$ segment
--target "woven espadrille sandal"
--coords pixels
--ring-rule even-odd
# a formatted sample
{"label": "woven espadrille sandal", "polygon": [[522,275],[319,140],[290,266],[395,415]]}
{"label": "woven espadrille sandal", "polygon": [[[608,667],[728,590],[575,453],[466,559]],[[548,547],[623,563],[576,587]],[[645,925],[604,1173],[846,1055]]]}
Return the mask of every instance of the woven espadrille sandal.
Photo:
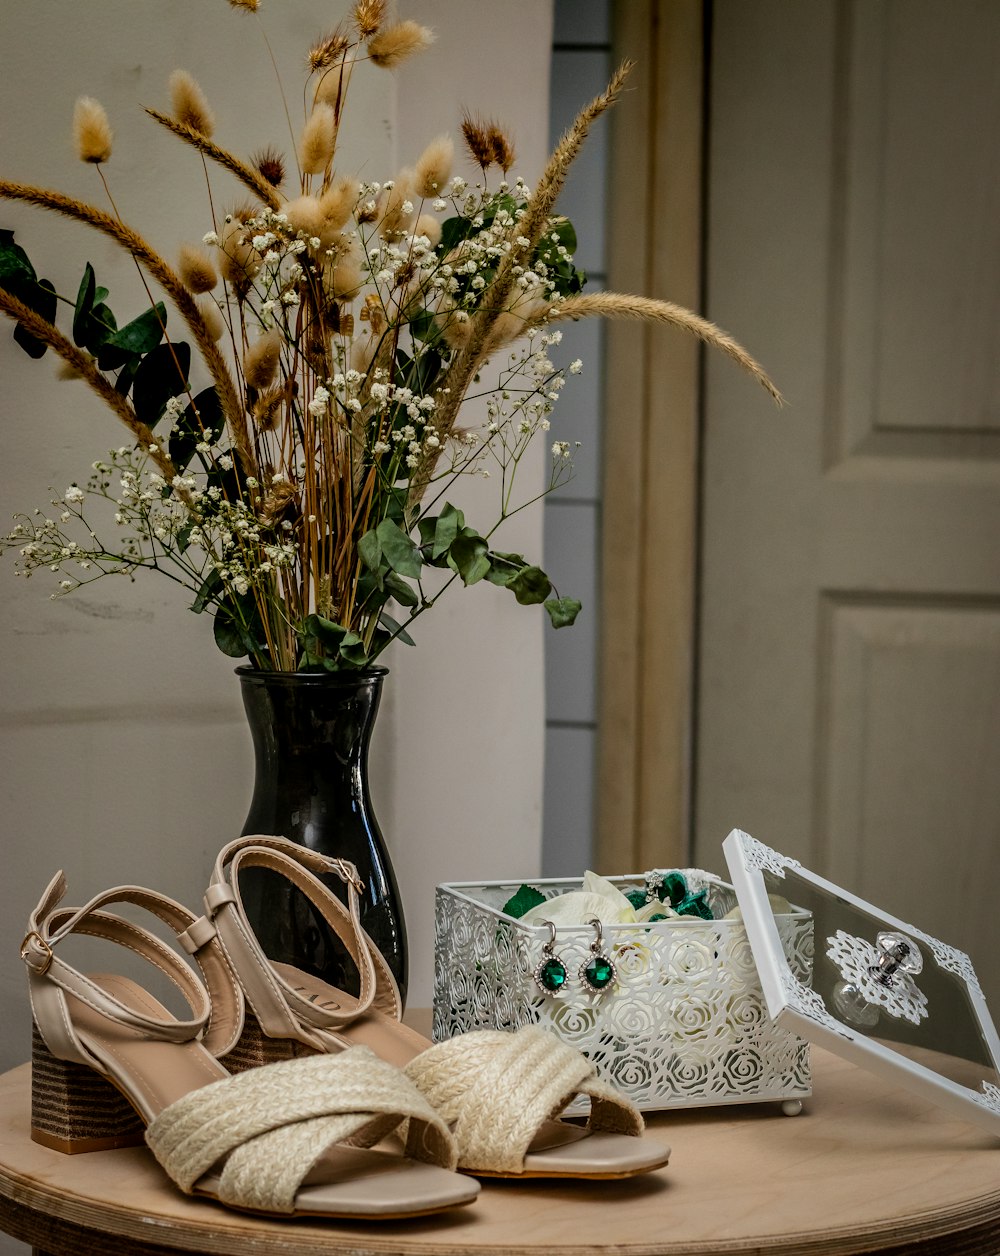
{"label": "woven espadrille sandal", "polygon": [[[104,908],[116,903],[138,904],[181,935],[196,922],[186,908],[161,895],[135,887],[116,887],[78,909],[58,909],[66,884],[61,872],[52,880],[31,918],[20,952],[27,968],[34,1021],[32,1068],[32,1138],[63,1153],[99,1150],[146,1141],[164,1170],[183,1191],[240,1209],[272,1215],[378,1219],[407,1218],[473,1202],[479,1187],[454,1171],[458,1149],[445,1123],[413,1083],[366,1048],[278,1063],[233,1077],[212,1054],[228,1052],[241,1029],[243,1000],[220,946],[210,943],[198,948],[197,958],[206,984],[153,933]],[[193,1015],[179,1020],[132,979],[118,975],[85,975],[55,953],[72,934],[113,942],[148,961],[184,995]],[[374,1148],[402,1125],[406,1131],[405,1151]]]}
{"label": "woven espadrille sandal", "polygon": [[[644,1124],[637,1108],[597,1075],[594,1064],[548,1031],[529,1026],[514,1033],[474,1031],[435,1045],[400,1022],[401,1000],[388,966],[360,925],[358,893],[364,888],[352,864],[327,858],[280,837],[246,836],[228,844],[219,854],[205,900],[206,915],[187,930],[182,943],[197,956],[205,946],[220,943],[241,983],[247,1003],[244,1028],[236,1048],[220,1056],[227,1068],[238,1069],[257,1062],[362,1045],[406,1072],[456,1134],[459,1150],[458,1169],[481,1176],[601,1178],[626,1177],[663,1167],[669,1159],[669,1147],[642,1136]],[[253,867],[279,872],[295,884],[348,949],[361,975],[359,996],[351,996],[294,967],[268,960],[246,917],[238,883],[241,870]],[[586,1128],[554,1119],[579,1093],[591,1099],[590,1120]],[[347,885],[347,907],[314,874],[335,872]]]}

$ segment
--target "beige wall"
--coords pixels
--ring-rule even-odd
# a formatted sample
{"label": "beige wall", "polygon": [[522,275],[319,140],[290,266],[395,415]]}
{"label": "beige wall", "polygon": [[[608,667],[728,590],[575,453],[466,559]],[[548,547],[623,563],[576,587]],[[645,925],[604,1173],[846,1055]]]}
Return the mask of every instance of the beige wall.
{"label": "beige wall", "polygon": [[[17,949],[27,913],[54,869],[65,867],[74,900],[117,882],[148,882],[194,905],[217,847],[237,833],[247,810],[251,780],[250,748],[230,661],[214,650],[209,619],[191,616],[182,589],[148,576],[135,584],[111,579],[54,602],[45,576],[16,580],[9,558],[0,569],[0,751],[2,755],[3,879],[0,889],[0,1064],[26,1058],[29,1024]],[[482,585],[446,600],[418,625],[419,647],[396,658],[376,739],[373,792],[404,891],[413,948],[412,997],[422,1004],[431,998],[432,886],[439,880],[538,874],[543,746],[542,618],[497,589]],[[239,151],[287,139],[269,65],[253,25],[221,1],[173,0],[169,7],[106,1],[48,0],[45,6],[8,5],[0,54],[0,171],[101,202],[95,173],[74,161],[68,140],[73,101],[81,93],[94,95],[108,107],[116,133],[115,155],[107,169],[119,207],[166,254],[208,229],[197,164],[189,152],[143,117],[137,102],[165,104],[168,72],[182,64],[202,82],[216,109],[220,139]],[[385,178],[433,135],[452,128],[465,104],[507,119],[517,135],[521,173],[534,178],[545,154],[551,8],[534,0],[507,2],[501,27],[488,0],[402,0],[400,10],[436,28],[436,46],[395,79],[373,69],[356,77],[344,158],[370,178]],[[122,438],[111,417],[77,384],[55,382],[51,358],[33,363],[3,333],[0,339],[1,517],[47,502],[49,484],[60,492]],[[82,228],[4,205],[0,227],[13,227],[40,269],[63,293],[74,294],[84,260],[91,259],[119,314],[138,313],[144,299],[130,262]],[[348,5],[285,0],[266,9],[266,21],[292,102],[297,99],[301,50]],[[541,555],[541,510],[512,521],[504,547]],[[489,485],[480,485],[470,507],[485,524],[493,498]],[[541,480],[542,450],[528,475]]]}

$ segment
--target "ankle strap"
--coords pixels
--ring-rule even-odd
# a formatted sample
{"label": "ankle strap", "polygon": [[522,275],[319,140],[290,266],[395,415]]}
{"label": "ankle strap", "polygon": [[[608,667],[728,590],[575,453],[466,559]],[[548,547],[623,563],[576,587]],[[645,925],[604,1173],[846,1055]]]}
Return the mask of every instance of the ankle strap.
{"label": "ankle strap", "polygon": [[[122,886],[103,892],[78,909],[57,908],[66,891],[66,879],[61,871],[50,882],[29,919],[29,928],[19,951],[28,971],[29,989],[35,1019],[44,1042],[56,1057],[94,1066],[94,1058],[74,1030],[66,996],[79,999],[113,1023],[158,1040],[178,1042],[201,1039],[218,1049],[227,1049],[238,1036],[243,1011],[242,994],[218,945],[208,949],[197,959],[206,983],[201,983],[186,963],[150,931],[102,908],[115,903],[136,904],[168,925],[179,935],[194,922],[194,914],[172,899],[141,887]],[[55,953],[60,943],[72,934],[96,937],[121,945],[156,967],[183,994],[194,1015],[187,1019],[151,1017],[129,1007]]]}
{"label": "ankle strap", "polygon": [[[181,938],[181,944],[194,953],[217,936],[242,984],[246,998],[267,1036],[297,1039],[319,1050],[329,1050],[334,1044],[337,1030],[373,1008],[396,1018],[402,1014],[398,988],[384,959],[361,925],[359,895],[366,888],[354,865],[347,860],[331,858],[278,836],[248,835],[229,843],[220,851],[204,901],[206,915],[194,923]],[[248,921],[239,886],[239,873],[252,866],[282,874],[307,897],[334,933],[345,945],[361,976],[358,1002],[349,1009],[321,1008],[303,996],[272,966]],[[347,886],[347,907],[316,875],[333,872]]]}

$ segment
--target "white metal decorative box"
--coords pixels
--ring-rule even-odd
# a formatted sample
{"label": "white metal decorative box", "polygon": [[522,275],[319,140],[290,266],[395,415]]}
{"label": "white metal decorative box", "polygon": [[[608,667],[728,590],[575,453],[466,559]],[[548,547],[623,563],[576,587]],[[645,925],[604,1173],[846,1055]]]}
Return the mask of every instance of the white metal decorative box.
{"label": "white metal decorative box", "polygon": [[[557,994],[543,992],[533,975],[547,953],[548,927],[526,925],[503,912],[503,905],[517,892],[520,882],[440,884],[436,892],[434,1038],[437,1042],[469,1030],[488,1028],[511,1030],[533,1023],[551,1029],[594,1061],[600,1073],[645,1110],[763,1101],[783,1101],[792,1113],[811,1092],[807,1043],[771,1022],[742,920],[720,919],[737,903],[733,888],[711,874],[693,869],[683,870],[691,889],[706,889],[715,920],[684,917],[650,923],[606,924],[603,931],[604,948],[615,965],[615,981],[597,994],[576,975],[591,957],[593,927],[559,925],[555,947],[569,977]],[[813,951],[812,919],[808,912],[795,908],[775,917],[789,968],[805,986],[811,982]],[[580,881],[534,880],[530,884],[548,898],[581,888]],[[645,888],[642,875],[608,878],[623,892]]]}

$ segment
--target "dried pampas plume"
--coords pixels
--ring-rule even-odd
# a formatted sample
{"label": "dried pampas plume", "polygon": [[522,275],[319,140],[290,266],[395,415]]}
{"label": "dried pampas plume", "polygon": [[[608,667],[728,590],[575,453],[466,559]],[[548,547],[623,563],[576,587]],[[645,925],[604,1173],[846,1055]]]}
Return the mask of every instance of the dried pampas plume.
{"label": "dried pampas plume", "polygon": [[211,291],[218,281],[217,271],[211,259],[203,250],[185,243],[180,249],[178,269],[182,282],[192,293],[199,294]]}
{"label": "dried pampas plume", "polygon": [[89,97],[81,97],[76,102],[73,121],[74,139],[78,157],[82,161],[99,165],[109,160],[112,150],[113,135],[106,112],[99,102]]}
{"label": "dried pampas plume", "polygon": [[184,70],[177,69],[170,77],[169,83],[174,117],[207,138],[211,138],[215,127],[214,118],[203,92],[193,77]]}
{"label": "dried pampas plume", "polygon": [[369,40],[367,46],[369,56],[373,63],[382,68],[393,69],[412,55],[425,49],[433,40],[433,32],[413,21],[407,20],[381,29]]}
{"label": "dried pampas plume", "polygon": [[336,120],[334,112],[330,105],[321,102],[316,105],[302,132],[299,148],[300,165],[304,174],[321,174],[332,160],[336,141]]}
{"label": "dried pampas plume", "polygon": [[281,345],[281,336],[275,328],[257,338],[247,350],[244,356],[244,375],[247,385],[259,390],[267,389],[273,381],[279,365]]}
{"label": "dried pampas plume", "polygon": [[442,135],[430,142],[417,161],[414,173],[415,188],[418,195],[425,199],[439,196],[442,189],[449,179],[454,153],[454,145],[450,136]]}

